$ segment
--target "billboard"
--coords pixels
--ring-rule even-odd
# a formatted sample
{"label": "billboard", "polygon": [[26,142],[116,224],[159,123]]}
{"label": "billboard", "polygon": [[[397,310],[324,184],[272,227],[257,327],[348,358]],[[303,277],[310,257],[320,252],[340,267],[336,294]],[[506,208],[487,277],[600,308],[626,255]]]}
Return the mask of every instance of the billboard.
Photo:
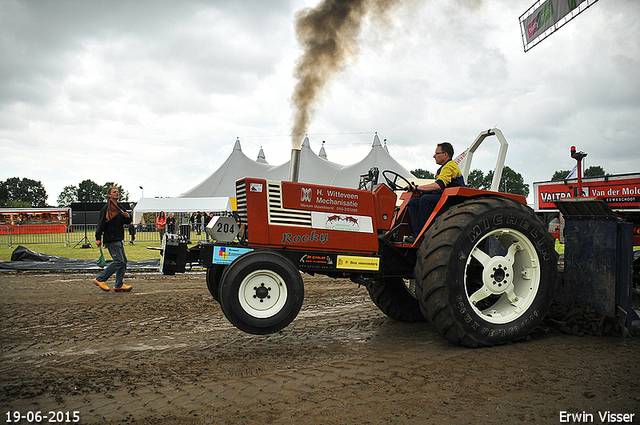
{"label": "billboard", "polygon": [[534,5],[529,8],[524,14],[520,16],[520,25],[525,52],[532,48],[579,14],[598,0],[538,0]]}
{"label": "billboard", "polygon": [[[582,196],[603,199],[614,211],[623,212],[640,211],[640,173],[636,173],[587,178],[582,179]],[[573,198],[577,196],[577,179],[570,180],[533,183],[534,201],[534,208],[535,212],[557,211],[555,201],[567,198]]]}

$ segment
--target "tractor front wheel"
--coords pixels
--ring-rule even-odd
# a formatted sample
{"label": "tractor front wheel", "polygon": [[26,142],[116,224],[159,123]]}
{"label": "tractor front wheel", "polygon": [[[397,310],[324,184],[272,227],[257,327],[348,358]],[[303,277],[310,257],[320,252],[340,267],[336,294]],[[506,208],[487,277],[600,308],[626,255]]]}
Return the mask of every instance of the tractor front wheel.
{"label": "tractor front wheel", "polygon": [[241,256],[225,269],[219,284],[219,299],[223,312],[229,321],[238,328],[246,332],[254,334],[267,334],[274,333],[284,328],[294,320],[302,305],[304,294],[304,287],[302,277],[294,265],[286,258],[278,253],[266,251],[253,251]]}
{"label": "tractor front wheel", "polygon": [[550,307],[555,291],[557,268],[557,256],[553,239],[530,208],[509,199],[496,197],[472,198],[449,209],[437,218],[425,235],[424,242],[419,249],[415,272],[417,282],[416,294],[423,312],[441,334],[455,343],[473,347],[500,344],[523,338],[536,328]]}

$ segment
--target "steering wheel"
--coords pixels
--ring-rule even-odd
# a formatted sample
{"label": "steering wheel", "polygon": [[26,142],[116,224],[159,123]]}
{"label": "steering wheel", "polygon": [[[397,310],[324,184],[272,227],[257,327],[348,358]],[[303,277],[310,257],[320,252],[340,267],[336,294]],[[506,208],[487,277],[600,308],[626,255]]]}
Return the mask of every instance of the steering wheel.
{"label": "steering wheel", "polygon": [[[410,187],[414,185],[410,182],[403,176],[394,171],[390,170],[384,170],[382,173],[387,185],[394,191],[405,190],[406,185]],[[406,183],[405,185],[401,186],[396,183],[399,181]]]}

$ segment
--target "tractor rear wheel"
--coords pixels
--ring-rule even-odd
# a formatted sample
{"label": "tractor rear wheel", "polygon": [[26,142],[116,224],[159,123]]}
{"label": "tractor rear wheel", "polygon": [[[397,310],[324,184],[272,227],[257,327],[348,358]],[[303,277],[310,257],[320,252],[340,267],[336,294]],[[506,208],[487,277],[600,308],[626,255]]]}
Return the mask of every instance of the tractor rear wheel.
{"label": "tractor rear wheel", "polygon": [[425,235],[424,242],[419,249],[415,272],[416,278],[416,294],[423,312],[443,336],[458,344],[473,347],[500,344],[523,338],[536,328],[550,307],[555,291],[557,271],[557,257],[554,241],[532,210],[518,202],[498,197],[484,197],[470,199],[452,207],[437,218]]}
{"label": "tractor rear wheel", "polygon": [[419,304],[415,296],[410,293],[410,289],[406,284],[405,280],[400,277],[387,277],[372,282],[367,285],[367,289],[371,299],[380,310],[389,317],[395,320],[406,322],[413,322],[426,320],[421,312]]}
{"label": "tractor rear wheel", "polygon": [[302,305],[304,294],[304,287],[302,278],[299,272],[290,260],[277,253],[268,251],[253,251],[243,255],[227,266],[219,283],[219,300],[224,314],[233,325],[246,332],[254,334],[267,334],[274,333],[284,328],[294,320]]}

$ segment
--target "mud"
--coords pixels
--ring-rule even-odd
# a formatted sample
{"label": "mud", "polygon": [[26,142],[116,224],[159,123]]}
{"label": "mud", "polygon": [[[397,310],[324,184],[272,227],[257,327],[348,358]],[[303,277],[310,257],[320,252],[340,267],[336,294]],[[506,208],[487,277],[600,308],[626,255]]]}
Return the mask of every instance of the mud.
{"label": "mud", "polygon": [[640,339],[636,337],[567,335],[554,326],[541,326],[525,341],[487,349],[468,349],[449,344],[427,323],[399,323],[385,317],[370,300],[365,289],[345,280],[305,276],[305,301],[300,314],[288,328],[271,336],[252,336],[237,330],[225,320],[219,306],[207,291],[203,271],[171,277],[153,273],[130,273],[126,281],[135,287],[131,293],[104,293],[91,283],[91,275],[79,274],[0,273],[1,352],[0,379],[0,412],[4,423],[16,413],[42,412],[42,423],[64,422],[76,412],[81,423],[192,424],[346,424],[449,424],[560,423],[563,414],[592,414],[594,423],[601,423],[599,411],[629,416],[632,423],[640,423]]}

